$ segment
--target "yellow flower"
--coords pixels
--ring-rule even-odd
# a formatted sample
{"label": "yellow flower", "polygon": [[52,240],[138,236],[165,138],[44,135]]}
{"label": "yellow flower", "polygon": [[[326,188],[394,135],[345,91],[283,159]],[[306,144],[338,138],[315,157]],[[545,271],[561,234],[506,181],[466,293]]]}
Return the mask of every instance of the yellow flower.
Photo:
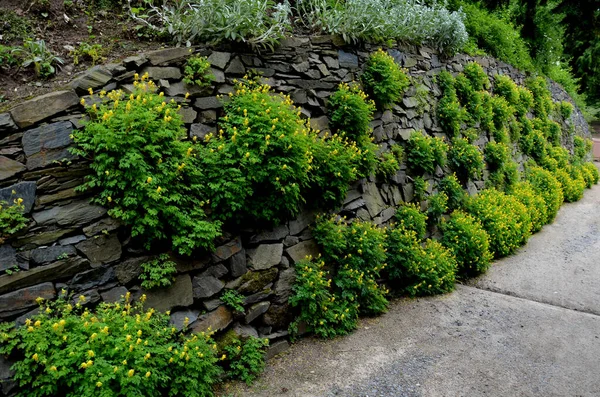
{"label": "yellow flower", "polygon": [[109,203],[112,202],[112,198],[110,195],[107,199],[107,200]]}
{"label": "yellow flower", "polygon": [[84,98],[81,98],[80,103],[82,106],[85,106],[86,102]]}
{"label": "yellow flower", "polygon": [[144,360],[147,360],[151,358],[151,354],[149,353],[148,353],[144,356]]}
{"label": "yellow flower", "polygon": [[89,350],[88,353],[87,353],[90,358],[92,358],[96,355],[95,354],[92,350]]}
{"label": "yellow flower", "polygon": [[161,189],[160,185],[156,190],[157,193],[160,193],[162,189]]}
{"label": "yellow flower", "polygon": [[145,377],[147,378],[151,376],[151,372],[147,371],[149,372],[146,372]]}
{"label": "yellow flower", "polygon": [[134,375],[135,371],[132,369],[131,368],[128,372],[128,377],[132,377]]}
{"label": "yellow flower", "polygon": [[97,387],[101,387],[102,386],[102,382],[97,382],[96,385]]}
{"label": "yellow flower", "polygon": [[226,359],[226,355],[224,353],[221,357],[221,360],[225,360]]}
{"label": "yellow flower", "polygon": [[41,324],[40,320],[37,320],[34,324],[35,327],[40,327],[41,325]]}
{"label": "yellow flower", "polygon": [[146,181],[147,183],[151,183],[152,181],[152,177],[148,177]]}
{"label": "yellow flower", "polygon": [[57,367],[55,366],[53,366],[49,369],[53,371],[57,371]]}
{"label": "yellow flower", "polygon": [[38,361],[39,359],[39,357],[37,353],[35,353],[32,357],[32,358],[34,361]]}

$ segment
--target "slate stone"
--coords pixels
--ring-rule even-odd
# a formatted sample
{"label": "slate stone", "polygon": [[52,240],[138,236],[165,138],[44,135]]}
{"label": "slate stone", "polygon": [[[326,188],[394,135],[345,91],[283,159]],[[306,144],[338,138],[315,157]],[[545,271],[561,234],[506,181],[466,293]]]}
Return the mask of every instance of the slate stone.
{"label": "slate stone", "polygon": [[0,296],[0,317],[10,316],[11,314],[37,306],[36,299],[39,297],[49,300],[56,298],[56,292],[52,283],[47,282],[44,283],[17,290]]}
{"label": "slate stone", "polygon": [[248,254],[250,265],[254,270],[264,270],[270,268],[279,264],[280,262],[283,251],[283,243],[277,244],[265,244],[259,245],[256,249],[248,250]]}
{"label": "slate stone", "polygon": [[211,311],[215,309],[224,304],[220,299],[216,298],[217,299],[214,299],[203,301],[203,305],[206,310]]}
{"label": "slate stone", "polygon": [[214,51],[208,58],[208,60],[211,64],[212,65],[221,69],[224,69],[227,64],[231,58],[231,54],[226,52],[222,52]]}
{"label": "slate stone", "polygon": [[287,329],[288,326],[292,319],[292,312],[287,304],[279,305],[272,304],[267,312],[263,314],[262,322],[267,326],[271,326],[276,329]]}
{"label": "slate stone", "polygon": [[265,313],[268,309],[270,306],[270,302],[260,302],[253,305],[249,308],[247,309],[245,318],[244,319],[247,325],[253,321],[261,315]]}
{"label": "slate stone", "polygon": [[41,206],[45,206],[54,202],[61,201],[83,195],[85,192],[78,191],[74,188],[62,190],[53,194],[39,196],[36,200],[36,205]]}
{"label": "slate stone", "polygon": [[70,256],[76,255],[76,251],[74,247],[69,245],[64,246],[59,245],[43,248],[38,248],[31,251],[30,258],[31,262],[35,265],[42,265],[57,260],[57,258],[65,255]]}
{"label": "slate stone", "polygon": [[325,56],[323,59],[325,63],[329,69],[339,69],[339,60],[329,56]]}
{"label": "slate stone", "polygon": [[111,232],[118,229],[121,225],[120,221],[116,219],[112,218],[104,218],[90,225],[83,228],[83,232],[87,237],[91,237],[97,234],[102,233]]}
{"label": "slate stone", "polygon": [[410,68],[416,66],[417,64],[417,60],[413,58],[404,56],[404,62],[403,66],[406,68]]}
{"label": "slate stone", "polygon": [[210,95],[212,91],[210,87],[200,87],[196,85],[188,85],[181,81],[179,82],[173,82],[169,84],[169,87],[165,87],[165,95],[172,97],[183,96],[188,92],[192,97],[197,96],[203,96]]}
{"label": "slate stone", "polygon": [[223,107],[223,102],[215,96],[210,97],[196,98],[194,106],[202,110],[211,109],[219,109]]}
{"label": "slate stone", "polygon": [[22,172],[26,169],[25,165],[17,161],[8,158],[0,155],[0,181],[11,178],[18,174]]}
{"label": "slate stone", "polygon": [[[277,268],[271,268],[264,271],[249,271],[238,279],[234,280],[231,285],[237,284],[237,286],[231,288],[236,288],[241,294],[248,295],[256,293],[262,290],[270,283],[274,281],[278,273]],[[228,282],[228,288],[230,288],[230,284]]]}
{"label": "slate stone", "polygon": [[71,84],[71,88],[77,92],[81,94],[87,92],[89,88],[95,89],[103,86],[107,84],[112,78],[112,74],[109,69],[102,65],[98,65],[89,69],[81,76],[76,78]]}
{"label": "slate stone", "polygon": [[81,252],[90,262],[92,267],[96,267],[116,261],[121,258],[122,250],[121,245],[117,236],[115,234],[108,236],[103,235],[88,239],[81,242],[76,245],[77,250]]}
{"label": "slate stone", "polygon": [[[407,108],[414,108],[418,106],[418,101],[413,97],[407,97],[403,98],[403,105]],[[409,117],[409,119],[413,118],[414,116],[413,117]]]}
{"label": "slate stone", "polygon": [[136,279],[142,271],[141,264],[150,260],[150,257],[139,257],[137,258],[131,258],[124,261],[115,266],[115,271],[117,278],[121,284],[125,285]]}
{"label": "slate stone", "polygon": [[225,71],[226,74],[231,75],[243,75],[247,72],[243,64],[240,59],[236,57],[231,61],[229,65]]}
{"label": "slate stone", "polygon": [[146,309],[153,308],[158,311],[163,312],[170,310],[176,307],[186,307],[192,305],[194,300],[192,288],[192,282],[190,276],[186,274],[177,276],[175,280],[171,286],[167,288],[154,289],[149,291],[142,291],[146,294],[147,298],[144,306]]}
{"label": "slate stone", "polygon": [[296,272],[294,268],[290,268],[280,272],[279,277],[274,286],[274,289],[276,297],[275,300],[279,303],[285,303],[288,299],[291,294],[292,290],[292,286],[296,278]]}
{"label": "slate stone", "polygon": [[0,245],[0,272],[18,265],[17,258],[16,250],[11,246],[7,244],[3,244],[5,245]]}
{"label": "slate stone", "polygon": [[291,260],[295,264],[303,260],[308,256],[315,258],[320,254],[319,249],[317,243],[312,239],[303,241],[293,246],[289,247],[286,251]]}
{"label": "slate stone", "polygon": [[26,165],[29,170],[33,170],[46,167],[57,162],[70,161],[74,160],[78,157],[73,154],[66,148],[61,148],[63,149],[58,149],[43,151],[27,157],[27,161]]}
{"label": "slate stone", "polygon": [[244,298],[243,306],[244,305],[245,306],[259,302],[268,300],[269,297],[273,295],[273,291],[269,288],[268,288],[263,289],[263,290],[248,296]]}
{"label": "slate stone", "polygon": [[192,108],[188,107],[183,107],[177,112],[181,115],[182,121],[186,124],[190,124],[194,122],[197,116],[197,112]]}
{"label": "slate stone", "polygon": [[182,77],[181,70],[177,67],[159,67],[151,66],[143,69],[142,74],[148,73],[149,77],[154,80],[165,79],[179,79]]}
{"label": "slate stone", "polygon": [[290,235],[296,235],[300,233],[308,227],[316,218],[316,211],[302,211],[296,219],[289,222],[289,227]]}
{"label": "slate stone", "polygon": [[148,62],[148,59],[143,55],[134,55],[136,56],[131,56],[126,58],[123,60],[123,64],[128,68],[126,69],[136,69]]}
{"label": "slate stone", "polygon": [[304,61],[297,64],[293,64],[291,65],[293,70],[294,70],[297,72],[302,73],[306,72],[310,69],[310,65],[308,61]]}
{"label": "slate stone", "polygon": [[100,268],[92,269],[75,275],[69,284],[69,288],[76,291],[86,290],[107,284],[116,279],[115,270],[111,267],[106,268],[102,267]]}
{"label": "slate stone", "polygon": [[197,320],[199,316],[200,312],[199,310],[185,310],[181,311],[177,311],[172,313],[171,312],[169,324],[174,327],[179,331],[184,330],[185,319],[188,318],[187,325],[188,326]]}
{"label": "slate stone", "polygon": [[66,147],[70,145],[72,141],[70,137],[73,131],[73,124],[69,121],[63,121],[44,125],[25,131],[22,140],[23,149],[26,155],[29,156],[41,152],[42,150],[46,151],[50,149],[54,149]]}
{"label": "slate stone", "polygon": [[80,296],[83,296],[85,299],[82,305],[85,306],[93,306],[97,303],[101,301],[102,298],[97,289],[94,289],[86,291],[82,291],[72,298],[71,303],[74,305],[80,302]]}
{"label": "slate stone", "polygon": [[146,58],[149,60],[152,65],[158,65],[186,57],[193,53],[193,49],[184,47],[176,47],[172,48],[162,49],[145,53]]}
{"label": "slate stone", "polygon": [[313,129],[319,131],[324,131],[329,130],[329,122],[327,116],[319,116],[321,117],[311,118],[310,120],[310,124]]}
{"label": "slate stone", "polygon": [[196,333],[212,331],[218,331],[222,330],[226,328],[232,323],[233,319],[232,312],[228,308],[224,306],[220,306],[215,310],[209,313],[203,315],[198,318],[195,322],[190,325],[191,332]]}
{"label": "slate stone", "polygon": [[200,274],[200,278],[205,277],[211,276],[216,278],[220,278],[228,273],[228,269],[222,264],[219,263],[219,264],[212,266]]}
{"label": "slate stone", "polygon": [[193,278],[193,296],[200,299],[209,298],[213,296],[222,290],[225,285],[222,281],[213,276],[197,277],[199,276]]}
{"label": "slate stone", "polygon": [[217,261],[223,261],[228,259],[235,254],[242,250],[242,246],[241,237],[239,236],[225,244],[222,245],[216,248],[213,254],[213,258]]}
{"label": "slate stone", "polygon": [[233,277],[239,277],[245,274],[248,270],[246,260],[246,253],[244,249],[242,250],[228,259],[227,264]]}
{"label": "slate stone", "polygon": [[[36,182],[27,181],[29,182],[20,182],[2,189],[0,189],[0,201],[6,201],[9,205],[13,204],[15,199],[19,198],[23,198],[24,214],[29,214],[30,213],[35,201],[36,189],[37,189]],[[15,194],[12,193],[14,190]]]}
{"label": "slate stone", "polygon": [[26,235],[13,240],[12,245],[17,248],[23,247],[29,245],[42,246],[54,243],[62,237],[71,233],[76,229],[70,228],[60,228],[58,229],[54,229],[42,231],[37,230]]}
{"label": "slate stone", "polygon": [[210,133],[215,134],[216,132],[216,127],[198,123],[190,125],[190,138],[196,137],[201,141],[203,141],[206,135]]}
{"label": "slate stone", "polygon": [[358,68],[358,59],[357,55],[345,52],[346,51],[340,50],[338,52],[338,56],[339,66],[342,68],[347,68],[351,69]]}
{"label": "slate stone", "polygon": [[10,113],[16,124],[21,128],[26,128],[40,121],[44,120],[64,111],[73,106],[79,104],[79,98],[74,91],[57,91],[37,97],[31,100],[22,103],[11,109]]}
{"label": "slate stone", "polygon": [[253,327],[248,325],[243,325],[239,323],[236,323],[232,328],[232,332],[236,334],[238,339],[242,339],[243,340],[252,337],[257,338],[258,334],[257,330]]}
{"label": "slate stone", "polygon": [[365,183],[363,186],[363,198],[365,202],[365,205],[369,213],[373,218],[379,214],[386,206],[384,201],[375,183]]}
{"label": "slate stone", "polygon": [[77,257],[73,257],[58,261],[48,265],[34,268],[29,270],[17,272],[10,275],[4,275],[0,276],[0,293],[5,293],[16,289],[23,288],[38,284],[50,280],[58,280],[69,277],[85,270],[89,269],[90,265],[88,261],[82,258]]}
{"label": "slate stone", "polygon": [[290,346],[288,341],[286,340],[281,340],[275,342],[269,346],[264,357],[268,360],[288,350],[289,350]]}
{"label": "slate stone", "polygon": [[101,297],[104,302],[111,303],[119,302],[126,295],[128,291],[126,287],[120,286],[118,286],[103,292],[100,292]]}
{"label": "slate stone", "polygon": [[69,226],[67,225],[81,226],[91,222],[105,215],[107,211],[105,208],[89,204],[87,200],[79,201],[63,206],[55,207],[38,212],[33,213],[32,216],[38,225],[42,225],[57,224],[61,226]]}
{"label": "slate stone", "polygon": [[288,235],[289,231],[288,227],[284,224],[276,227],[270,230],[266,230],[252,236],[250,240],[250,244],[254,244],[258,243],[267,242],[280,241]]}
{"label": "slate stone", "polygon": [[7,134],[15,131],[19,129],[18,128],[14,121],[9,113],[4,113],[0,114],[0,133],[5,134]]}
{"label": "slate stone", "polygon": [[62,239],[61,239],[57,242],[61,245],[74,245],[86,239],[87,238],[83,235],[77,235],[75,236],[70,237]]}

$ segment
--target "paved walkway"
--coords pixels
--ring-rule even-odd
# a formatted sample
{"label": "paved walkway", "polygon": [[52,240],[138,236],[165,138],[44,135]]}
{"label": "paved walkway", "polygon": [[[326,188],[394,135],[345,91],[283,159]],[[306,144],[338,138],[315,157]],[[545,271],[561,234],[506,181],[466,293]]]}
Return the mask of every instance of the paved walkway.
{"label": "paved walkway", "polygon": [[331,341],[310,338],[293,345],[289,352],[270,361],[264,375],[250,388],[234,384],[224,395],[239,396],[325,397],[456,396],[561,396],[600,396],[600,186],[595,186],[580,202],[563,206],[555,222],[537,234],[514,256],[498,261],[485,276],[458,287],[453,294],[431,298],[395,301],[386,315],[361,321],[359,329],[351,335]]}

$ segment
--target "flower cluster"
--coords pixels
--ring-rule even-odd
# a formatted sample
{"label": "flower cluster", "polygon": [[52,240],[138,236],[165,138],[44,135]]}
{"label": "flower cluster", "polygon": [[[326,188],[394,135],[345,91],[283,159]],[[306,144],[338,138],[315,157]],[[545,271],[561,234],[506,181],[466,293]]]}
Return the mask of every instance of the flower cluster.
{"label": "flower cluster", "polygon": [[[15,198],[11,204],[9,204],[3,201],[0,201],[0,245],[4,243],[4,241],[16,233],[26,228],[28,223],[27,219],[24,215],[24,207],[22,198]],[[12,196],[16,195],[16,191],[12,190]]]}

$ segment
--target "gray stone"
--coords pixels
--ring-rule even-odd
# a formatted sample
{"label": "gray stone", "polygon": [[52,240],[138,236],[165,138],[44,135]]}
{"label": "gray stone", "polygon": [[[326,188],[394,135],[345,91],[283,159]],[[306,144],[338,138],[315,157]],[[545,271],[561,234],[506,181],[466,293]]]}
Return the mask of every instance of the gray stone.
{"label": "gray stone", "polygon": [[404,57],[404,62],[403,66],[406,68],[410,68],[416,66],[417,64],[417,60],[413,58],[409,57]]}
{"label": "gray stone", "polygon": [[181,115],[182,121],[186,124],[190,124],[194,122],[196,118],[197,114],[197,113],[193,108],[189,107],[183,107],[177,112]]}
{"label": "gray stone", "polygon": [[295,72],[303,73],[308,71],[310,67],[310,65],[308,61],[304,61],[297,64],[293,64],[291,65],[293,70],[297,71]]}
{"label": "gray stone", "polygon": [[414,197],[414,185],[411,183],[407,183],[402,186],[403,192],[404,202],[409,202],[413,201]]}
{"label": "gray stone", "polygon": [[467,191],[470,196],[474,196],[477,195],[478,191],[476,186],[474,182],[470,180],[469,180],[467,184]]}
{"label": "gray stone", "polygon": [[257,234],[252,236],[250,240],[250,244],[253,244],[265,242],[280,241],[288,235],[289,231],[288,227],[284,224],[276,227],[271,230],[263,231]]}
{"label": "gray stone", "polygon": [[228,259],[235,254],[242,250],[242,246],[241,237],[239,236],[225,244],[220,246],[216,248],[213,254],[213,258],[217,261],[223,261]]}
{"label": "gray stone", "polygon": [[175,327],[179,331],[183,330],[187,326],[197,320],[200,313],[200,310],[186,310],[182,311],[178,311],[171,313],[169,322],[171,326]]}
{"label": "gray stone", "polygon": [[37,267],[30,270],[17,272],[10,275],[6,275],[0,276],[0,294],[18,289],[27,287],[41,283],[51,279],[58,280],[69,277],[88,269],[90,266],[87,260],[77,257],[74,257],[55,262],[49,265]]}
{"label": "gray stone", "polygon": [[272,294],[273,296],[273,292],[270,288],[266,288],[263,290],[248,296],[244,298],[243,306],[244,305],[245,306],[256,303],[262,301],[266,301]]}
{"label": "gray stone", "polygon": [[173,48],[162,49],[146,53],[145,55],[148,59],[152,65],[158,65],[180,59],[189,56],[193,51],[193,49],[184,47],[177,47]]}
{"label": "gray stone", "polygon": [[27,161],[26,165],[29,170],[34,170],[40,168],[46,167],[57,162],[68,162],[73,160],[77,158],[77,156],[73,154],[66,147],[61,149],[56,149],[47,151],[43,151],[27,157]]}
{"label": "gray stone", "polygon": [[39,248],[32,250],[30,257],[31,262],[35,265],[40,265],[55,261],[58,257],[71,256],[76,254],[76,251],[74,247],[69,245],[64,246],[58,245],[54,246],[45,248]]}
{"label": "gray stone", "polygon": [[290,235],[296,235],[300,233],[310,225],[316,218],[316,211],[302,211],[299,215],[295,220],[290,220],[289,225]]}
{"label": "gray stone", "polygon": [[37,306],[36,300],[38,297],[49,300],[54,299],[56,295],[56,292],[52,283],[48,282],[45,283],[25,288],[8,293],[4,295],[0,296],[0,317],[10,316],[11,314]]}
{"label": "gray stone", "polygon": [[128,284],[132,281],[136,279],[141,273],[141,264],[150,260],[150,257],[139,257],[137,258],[131,258],[124,261],[114,267],[117,278],[121,284]]}
{"label": "gray stone", "polygon": [[251,267],[255,270],[263,270],[268,269],[279,264],[280,263],[283,251],[283,246],[282,242],[277,244],[265,244],[259,245],[256,249],[248,250],[248,254]]}
{"label": "gray stone", "polygon": [[18,174],[22,172],[26,169],[25,165],[17,161],[8,158],[0,155],[0,180],[3,180],[11,178]]}
{"label": "gray stone", "polygon": [[278,273],[277,268],[271,268],[264,271],[250,271],[237,279],[232,281],[227,284],[227,289],[237,289],[242,294],[248,295],[256,293],[264,289],[268,285],[274,281]]}
{"label": "gray stone", "polygon": [[314,239],[310,239],[299,243],[293,246],[288,248],[286,251],[291,260],[295,264],[303,260],[308,256],[315,258],[320,254],[319,249],[317,244]]}
{"label": "gray stone", "polygon": [[195,107],[196,107],[202,110],[211,109],[218,109],[223,107],[223,103],[220,99],[215,96],[211,97],[196,98],[195,102]]}
{"label": "gray stone", "polygon": [[237,323],[233,325],[232,331],[241,339],[246,339],[252,337],[256,338],[258,337],[258,333],[254,327],[248,325],[244,325]]}
{"label": "gray stone", "polygon": [[240,59],[236,57],[231,61],[229,65],[225,71],[226,74],[231,75],[243,75],[247,72],[243,64]]}
{"label": "gray stone", "polygon": [[200,87],[196,85],[188,85],[181,81],[177,82],[173,82],[169,84],[169,87],[165,87],[165,95],[172,97],[183,96],[188,92],[192,97],[197,96],[203,96],[210,95],[212,91],[210,87]]}
{"label": "gray stone", "polygon": [[75,79],[71,84],[71,88],[75,90],[80,93],[87,92],[89,88],[95,89],[99,87],[102,87],[108,83],[112,78],[112,74],[106,67],[102,65],[98,65],[93,67],[85,72],[83,75]]}
{"label": "gray stone", "polygon": [[338,60],[334,58],[329,56],[325,56],[323,59],[325,63],[329,69],[339,69],[339,62]]}
{"label": "gray stone", "polygon": [[3,271],[7,269],[12,268],[18,265],[16,252],[14,248],[7,244],[3,244],[5,245],[0,245],[0,271]]}
{"label": "gray stone", "polygon": [[321,117],[311,118],[310,120],[310,124],[313,129],[319,131],[324,131],[329,130],[329,122],[327,116],[319,116]]}
{"label": "gray stone", "polygon": [[214,77],[214,83],[218,83],[220,84],[225,83],[226,79],[225,80],[225,75],[223,71],[215,68],[211,68],[210,74],[211,72]]}
{"label": "gray stone", "polygon": [[358,68],[358,59],[357,55],[345,52],[346,51],[340,50],[338,52],[339,66],[342,68],[349,68],[351,69]]}
{"label": "gray stone", "polygon": [[[35,201],[36,189],[36,182],[20,182],[2,189],[0,189],[0,201],[6,201],[9,205],[13,203],[15,199],[21,198],[23,199],[24,213],[29,214],[33,206]],[[15,194],[12,193],[14,190]]]}
{"label": "gray stone", "polygon": [[62,112],[79,103],[79,98],[74,91],[57,91],[37,97],[28,101],[22,103],[11,109],[10,113],[16,124],[21,128],[25,128]]}
{"label": "gray stone", "polygon": [[353,201],[348,204],[344,207],[344,210],[351,211],[353,211],[364,206],[366,204],[365,203],[364,199],[360,198],[358,199]]}
{"label": "gray stone", "polygon": [[61,228],[59,229],[54,229],[41,232],[37,231],[30,233],[23,237],[19,238],[12,243],[14,247],[22,247],[27,245],[32,244],[36,246],[41,246],[50,244],[55,242],[60,239],[60,238],[73,232],[76,229],[70,228]]}
{"label": "gray stone", "polygon": [[74,245],[86,239],[87,238],[83,235],[77,235],[75,236],[70,237],[62,239],[61,239],[57,242],[61,245]]}
{"label": "gray stone", "polygon": [[86,192],[81,192],[76,190],[76,188],[72,188],[68,189],[62,190],[52,194],[39,196],[36,200],[36,206],[45,206],[54,202],[61,201],[83,195]]}
{"label": "gray stone", "polygon": [[203,124],[199,123],[195,123],[190,126],[190,138],[197,137],[200,141],[204,140],[205,136],[210,133],[215,134],[216,132],[216,127]]}
{"label": "gray stone", "polygon": [[247,325],[248,324],[266,312],[270,306],[270,302],[260,302],[253,305],[249,308],[247,309],[245,319],[244,319]]}
{"label": "gray stone", "polygon": [[203,301],[203,306],[204,306],[206,310],[211,311],[217,308],[222,305],[223,305],[223,303],[219,298],[215,298],[217,299],[214,299]]}
{"label": "gray stone", "polygon": [[248,270],[246,260],[246,253],[244,249],[229,258],[227,263],[230,270],[232,276],[237,278],[245,274]]}
{"label": "gray stone", "polygon": [[0,133],[4,134],[13,132],[19,129],[17,126],[14,122],[10,114],[8,113],[3,113],[1,114],[0,115]]}
{"label": "gray stone", "polygon": [[287,328],[292,319],[292,312],[287,304],[279,305],[272,304],[269,309],[263,316],[263,322],[265,325],[274,327],[276,329],[280,329]]}
{"label": "gray stone", "polygon": [[103,236],[98,236],[88,239],[77,244],[76,247],[84,256],[88,258],[92,266],[95,267],[105,264],[111,263],[120,259],[122,252],[121,245],[117,236],[113,235],[108,236],[102,235]]}
{"label": "gray stone", "polygon": [[118,229],[121,225],[120,221],[116,219],[112,218],[105,218],[90,225],[83,228],[83,232],[87,237],[91,237],[97,234],[111,232]]}
{"label": "gray stone", "polygon": [[149,77],[154,80],[165,79],[180,79],[182,75],[180,69],[177,67],[161,67],[151,66],[143,69],[142,74],[148,73]]}
{"label": "gray stone", "polygon": [[331,74],[327,68],[327,66],[323,64],[318,64],[317,67],[320,72],[323,76],[328,76]]}
{"label": "gray stone", "polygon": [[274,289],[277,303],[283,303],[287,302],[290,295],[292,291],[292,286],[296,278],[296,272],[294,268],[290,268],[280,272],[279,277],[274,286]]}
{"label": "gray stone", "polygon": [[136,69],[144,64],[149,61],[148,60],[144,55],[135,55],[137,56],[132,56],[128,57],[123,60],[123,64],[129,69]]}
{"label": "gray stone", "polygon": [[107,268],[98,268],[89,270],[75,275],[69,284],[69,288],[76,291],[86,290],[107,284],[112,281],[116,278],[114,268],[111,267]]}
{"label": "gray stone", "polygon": [[193,323],[190,326],[190,330],[194,333],[206,332],[213,331],[218,331],[222,330],[226,328],[232,323],[233,319],[232,313],[229,309],[224,306],[219,306],[216,310],[201,316]]}
{"label": "gray stone", "polygon": [[105,215],[107,211],[105,208],[97,206],[91,205],[86,200],[76,202],[63,206],[50,208],[50,209],[34,213],[32,215],[35,221],[40,225],[44,225],[57,224],[61,226],[65,226],[69,225],[80,226],[91,222]]}
{"label": "gray stone", "polygon": [[281,341],[277,341],[269,346],[266,353],[265,358],[268,360],[288,350],[290,346],[288,341],[286,340],[279,340]]}
{"label": "gray stone", "polygon": [[125,297],[128,291],[125,287],[121,286],[117,286],[106,291],[100,293],[101,296],[103,301],[109,303],[113,303],[118,302]]}
{"label": "gray stone", "polygon": [[[407,108],[414,108],[418,106],[418,102],[416,98],[412,97],[406,97],[404,98],[403,99],[403,105]],[[409,117],[409,119],[411,118],[413,117]]]}
{"label": "gray stone", "polygon": [[208,60],[211,64],[212,65],[221,69],[224,69],[227,64],[231,58],[231,54],[226,52],[222,52],[214,51],[208,58]]}
{"label": "gray stone", "polygon": [[298,237],[294,236],[286,236],[283,243],[284,243],[284,247],[289,247],[297,244],[301,241],[300,240]]}
{"label": "gray stone", "polygon": [[213,296],[222,290],[225,285],[222,281],[213,276],[199,277],[198,276],[193,278],[193,296],[200,299],[209,298]]}
{"label": "gray stone", "polygon": [[216,278],[220,278],[228,273],[228,270],[223,264],[219,263],[219,264],[212,266],[206,270],[202,273],[200,275],[201,278],[211,276]]}
{"label": "gray stone", "polygon": [[75,296],[71,299],[72,304],[76,304],[80,302],[80,298],[82,295],[85,299],[83,305],[84,306],[92,306],[101,301],[101,297],[97,289],[91,289],[93,290],[84,291],[80,293]]}
{"label": "gray stone", "polygon": [[189,275],[186,274],[177,276],[172,285],[166,288],[155,289],[148,291],[143,290],[147,297],[144,307],[147,308],[153,308],[161,312],[167,311],[177,307],[185,307],[193,304],[194,299],[191,279]]}
{"label": "gray stone", "polygon": [[365,205],[369,213],[373,218],[379,214],[386,206],[384,201],[375,183],[365,183],[363,186],[363,198],[365,201]]}

